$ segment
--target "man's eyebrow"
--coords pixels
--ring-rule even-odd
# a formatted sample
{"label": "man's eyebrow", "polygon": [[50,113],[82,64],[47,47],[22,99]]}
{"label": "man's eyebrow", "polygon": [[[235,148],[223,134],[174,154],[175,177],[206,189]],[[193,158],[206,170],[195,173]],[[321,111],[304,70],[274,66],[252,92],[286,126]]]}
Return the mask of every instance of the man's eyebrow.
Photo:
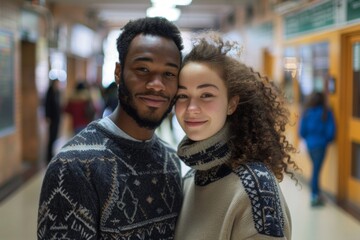
{"label": "man's eyebrow", "polygon": [[[144,61],[147,62],[153,62],[155,61],[151,58],[147,57],[138,57],[134,59],[134,62]],[[174,63],[169,62],[165,64],[168,65],[166,66],[173,67],[179,69],[179,66],[178,65]]]}
{"label": "man's eyebrow", "polygon": [[[208,88],[206,87],[211,87],[215,88],[219,90],[219,89],[216,85],[207,83],[206,84],[202,84],[196,87],[197,89]],[[179,85],[178,88],[181,89],[187,89],[185,86]]]}

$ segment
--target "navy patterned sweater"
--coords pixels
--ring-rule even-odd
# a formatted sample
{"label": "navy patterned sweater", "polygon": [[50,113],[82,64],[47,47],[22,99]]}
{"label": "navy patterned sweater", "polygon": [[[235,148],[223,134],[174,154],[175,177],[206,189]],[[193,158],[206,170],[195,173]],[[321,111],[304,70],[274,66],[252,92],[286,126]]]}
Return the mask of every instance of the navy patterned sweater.
{"label": "navy patterned sweater", "polygon": [[96,122],[93,122],[83,131],[68,142],[54,158],[49,165],[44,178],[40,197],[37,234],[39,239],[92,239],[107,239],[130,240],[147,239],[162,240],[174,238],[175,226],[182,203],[182,189],[180,164],[175,152],[165,143],[155,135],[149,142],[136,142],[116,136]]}

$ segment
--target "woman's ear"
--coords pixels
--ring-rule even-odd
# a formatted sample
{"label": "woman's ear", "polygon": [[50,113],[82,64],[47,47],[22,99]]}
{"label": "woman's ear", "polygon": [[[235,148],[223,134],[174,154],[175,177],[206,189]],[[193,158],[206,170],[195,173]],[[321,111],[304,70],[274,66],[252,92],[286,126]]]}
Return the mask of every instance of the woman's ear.
{"label": "woman's ear", "polygon": [[234,96],[233,96],[229,101],[227,114],[230,115],[232,115],[235,111],[236,110],[240,99],[238,95]]}
{"label": "woman's ear", "polygon": [[114,70],[115,77],[115,81],[118,86],[120,83],[121,67],[120,63],[116,62],[115,71]]}

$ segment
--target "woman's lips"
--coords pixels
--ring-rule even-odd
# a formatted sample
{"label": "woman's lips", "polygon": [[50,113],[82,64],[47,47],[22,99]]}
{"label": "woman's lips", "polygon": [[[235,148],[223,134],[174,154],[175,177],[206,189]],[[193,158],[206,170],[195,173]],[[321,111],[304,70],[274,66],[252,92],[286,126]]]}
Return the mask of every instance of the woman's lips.
{"label": "woman's lips", "polygon": [[202,125],[206,123],[206,121],[194,120],[185,120],[185,125],[189,127],[197,127]]}

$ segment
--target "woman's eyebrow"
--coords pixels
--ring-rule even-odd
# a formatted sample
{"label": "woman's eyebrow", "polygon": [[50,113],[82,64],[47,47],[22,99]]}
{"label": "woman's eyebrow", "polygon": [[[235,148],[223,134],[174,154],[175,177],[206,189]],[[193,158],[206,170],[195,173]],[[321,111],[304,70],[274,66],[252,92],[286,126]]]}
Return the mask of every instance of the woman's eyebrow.
{"label": "woman's eyebrow", "polygon": [[203,84],[196,87],[199,89],[203,88],[212,87],[218,89],[219,89],[216,85],[207,83],[205,84]]}
{"label": "woman's eyebrow", "polygon": [[[205,83],[207,84],[202,84],[196,87],[197,89],[208,88],[206,87],[211,87],[215,88],[219,90],[219,89],[216,85],[212,84]],[[182,85],[179,85],[178,88],[181,89],[186,89],[188,88]]]}

